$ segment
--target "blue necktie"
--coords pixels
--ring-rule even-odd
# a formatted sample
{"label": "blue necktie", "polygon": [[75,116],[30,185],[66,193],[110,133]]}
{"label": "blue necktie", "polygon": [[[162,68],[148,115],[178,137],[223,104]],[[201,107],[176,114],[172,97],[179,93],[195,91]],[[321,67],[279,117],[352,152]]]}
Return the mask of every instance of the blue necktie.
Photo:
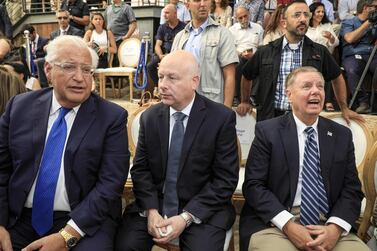
{"label": "blue necktie", "polygon": [[301,203],[300,220],[301,224],[306,225],[315,225],[319,224],[320,218],[320,213],[325,215],[329,210],[327,201],[326,192],[324,188],[323,180],[320,171],[320,163],[317,143],[314,136],[314,130],[312,127],[308,127],[304,130],[307,135],[305,146],[303,163],[302,178],[302,186]]}
{"label": "blue necktie", "polygon": [[60,170],[62,156],[67,133],[67,127],[65,119],[65,116],[71,109],[61,107],[58,118],[55,120],[48,136],[41,162],[33,199],[32,214],[32,225],[36,232],[41,236],[48,232],[53,225],[53,210],[54,200],[57,182]]}
{"label": "blue necktie", "polygon": [[177,184],[178,172],[180,161],[182,146],[184,135],[184,129],[183,120],[185,119],[186,115],[180,112],[177,112],[173,114],[175,121],[171,136],[167,167],[165,182],[164,192],[163,207],[163,214],[169,217],[174,216],[178,214],[178,204],[179,206],[176,184]]}

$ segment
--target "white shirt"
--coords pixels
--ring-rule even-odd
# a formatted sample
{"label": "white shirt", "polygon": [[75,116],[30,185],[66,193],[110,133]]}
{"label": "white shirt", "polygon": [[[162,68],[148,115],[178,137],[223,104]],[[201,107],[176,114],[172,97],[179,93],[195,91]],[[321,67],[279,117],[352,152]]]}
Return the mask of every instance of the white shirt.
{"label": "white shirt", "polygon": [[[302,177],[303,162],[304,154],[304,150],[306,138],[304,131],[308,126],[301,121],[293,114],[297,129],[298,140],[299,150],[299,175],[297,187],[295,196],[293,206],[300,206],[301,204]],[[271,222],[282,231],[284,225],[291,219],[295,217],[292,214],[286,210],[283,210],[274,217],[272,218]],[[348,234],[352,226],[347,222],[340,218],[332,216],[327,220],[326,224],[333,223],[339,226],[344,230],[343,235]],[[316,141],[318,142],[318,118],[311,126],[314,130],[314,136]],[[319,153],[319,143],[318,148]]]}
{"label": "white shirt", "polygon": [[[78,111],[81,105],[74,107],[71,111],[66,114],[65,119],[67,126],[67,135],[63,150],[63,153],[61,162],[59,175],[54,199],[53,211],[63,211],[70,212],[71,210],[67,192],[65,184],[64,161],[65,150],[67,141],[74,121]],[[59,110],[61,107],[57,100],[54,92],[53,91],[52,103],[48,120],[47,135],[46,133],[45,144],[53,124],[59,115]],[[24,206],[28,208],[32,208],[33,202],[34,193],[37,179],[39,172],[38,172],[30,191]],[[86,234],[76,225],[72,219],[67,223],[83,236]]]}
{"label": "white shirt", "polygon": [[234,38],[237,52],[240,54],[245,51],[249,49],[252,49],[254,54],[257,50],[257,47],[263,44],[263,37],[264,31],[261,25],[251,22],[249,24],[249,28],[243,29],[241,27],[240,23],[236,23],[228,29],[232,34]]}
{"label": "white shirt", "polygon": [[[320,44],[324,45],[329,51],[332,54],[335,48],[335,47],[339,45],[339,40],[337,36],[334,31],[333,27],[330,22],[325,24],[319,24],[316,28],[312,27],[308,27],[308,29],[305,35],[313,41]],[[327,31],[331,33],[331,34],[334,38],[335,39],[333,44],[331,43],[329,39],[325,38],[322,33],[325,31]]]}

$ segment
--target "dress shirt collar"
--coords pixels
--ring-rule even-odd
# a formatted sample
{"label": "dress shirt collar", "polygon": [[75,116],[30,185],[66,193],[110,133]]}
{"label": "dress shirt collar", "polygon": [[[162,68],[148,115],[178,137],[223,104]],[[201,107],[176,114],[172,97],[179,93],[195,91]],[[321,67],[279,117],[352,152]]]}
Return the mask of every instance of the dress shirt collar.
{"label": "dress shirt collar", "polygon": [[[193,103],[195,99],[196,93],[193,98],[189,104],[183,109],[181,110],[183,111],[180,111],[181,112],[187,116],[188,117],[189,117],[193,104]],[[169,112],[171,117],[174,113],[179,112],[179,111],[175,110],[174,108],[170,107]]]}
{"label": "dress shirt collar", "polygon": [[67,34],[70,26],[68,25],[66,29],[61,29],[60,27],[60,34],[63,34],[64,30],[66,33]]}
{"label": "dress shirt collar", "polygon": [[309,126],[304,123],[293,113],[292,113],[296,124],[297,132],[299,136],[303,134],[304,134],[304,130],[308,127],[312,127],[317,135],[318,135],[318,116],[315,122],[311,125],[309,125]]}
{"label": "dress shirt collar", "polygon": [[[55,92],[53,91],[52,103],[50,111],[50,116],[55,113],[62,107],[59,103],[56,98]],[[78,111],[81,105],[81,104],[77,106],[72,109],[73,110],[76,115]]]}
{"label": "dress shirt collar", "polygon": [[304,39],[303,37],[298,43],[292,44],[294,43],[289,43],[286,37],[284,35],[282,46],[283,50],[287,45],[289,49],[293,50],[300,49],[301,45],[302,46]]}
{"label": "dress shirt collar", "polygon": [[208,17],[207,20],[198,28],[194,28],[192,24],[192,20],[189,24],[189,30],[190,32],[194,32],[196,34],[194,35],[199,35],[201,32],[205,30],[209,23],[208,22]]}

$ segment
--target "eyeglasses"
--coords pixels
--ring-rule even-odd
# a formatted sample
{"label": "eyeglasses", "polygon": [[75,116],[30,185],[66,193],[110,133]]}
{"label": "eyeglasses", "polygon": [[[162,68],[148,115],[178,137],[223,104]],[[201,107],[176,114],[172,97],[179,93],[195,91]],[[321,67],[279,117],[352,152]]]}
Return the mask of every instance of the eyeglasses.
{"label": "eyeglasses", "polygon": [[72,75],[76,73],[78,68],[80,68],[83,75],[86,76],[90,76],[93,74],[94,70],[92,66],[90,65],[81,64],[65,63],[53,63],[53,65],[57,66],[62,69],[62,71],[68,74]]}
{"label": "eyeglasses", "polygon": [[305,15],[303,16],[307,19],[309,19],[313,16],[312,15],[310,12],[296,12],[292,14],[291,17],[295,19],[298,19],[302,16],[300,15]]}
{"label": "eyeglasses", "polygon": [[66,20],[69,18],[65,16],[61,17],[57,17],[58,20],[63,20],[61,19]]}

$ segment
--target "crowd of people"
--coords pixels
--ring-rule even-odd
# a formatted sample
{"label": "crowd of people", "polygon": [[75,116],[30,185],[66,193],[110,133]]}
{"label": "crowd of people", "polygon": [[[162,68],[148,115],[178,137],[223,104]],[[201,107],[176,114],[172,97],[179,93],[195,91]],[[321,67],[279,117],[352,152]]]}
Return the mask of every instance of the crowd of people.
{"label": "crowd of people", "polygon": [[[236,215],[231,199],[239,178],[239,165],[236,128],[236,113],[242,117],[256,108],[258,122],[255,128],[255,136],[245,168],[243,191],[245,202],[240,217],[240,250],[322,251],[327,250],[370,250],[355,234],[363,195],[357,172],[351,130],[318,115],[325,109],[330,112],[339,108],[345,120],[364,120],[360,113],[370,113],[369,93],[363,85],[357,96],[355,107],[348,108],[348,99],[354,94],[377,38],[377,0],[340,0],[338,12],[341,23],[337,24],[333,4],[328,0],[306,2],[302,0],[289,1],[278,5],[271,15],[265,15],[265,3],[261,0],[239,0],[232,9],[226,0],[188,0],[184,3],[172,0],[161,11],[161,24],[157,30],[153,57],[147,66],[152,84],[157,88],[161,102],[141,114],[138,143],[131,170],[126,127],[128,114],[126,110],[98,96],[93,90],[93,71],[97,68],[108,68],[110,54],[116,55],[120,44],[137,33],[137,19],[131,7],[121,0],[115,0],[102,11],[89,12],[87,2],[80,0],[66,0],[56,12],[57,30],[51,32],[49,38],[41,37],[32,25],[25,25],[22,30],[28,33],[26,46],[15,49],[7,35],[6,21],[0,27],[4,35],[0,40],[0,161],[0,250],[120,250],[150,250],[154,244],[176,243],[183,250],[223,251],[227,231],[232,228]],[[135,200],[122,212],[121,195],[130,170]],[[376,82],[377,55],[373,55],[368,68],[372,81]]]}

